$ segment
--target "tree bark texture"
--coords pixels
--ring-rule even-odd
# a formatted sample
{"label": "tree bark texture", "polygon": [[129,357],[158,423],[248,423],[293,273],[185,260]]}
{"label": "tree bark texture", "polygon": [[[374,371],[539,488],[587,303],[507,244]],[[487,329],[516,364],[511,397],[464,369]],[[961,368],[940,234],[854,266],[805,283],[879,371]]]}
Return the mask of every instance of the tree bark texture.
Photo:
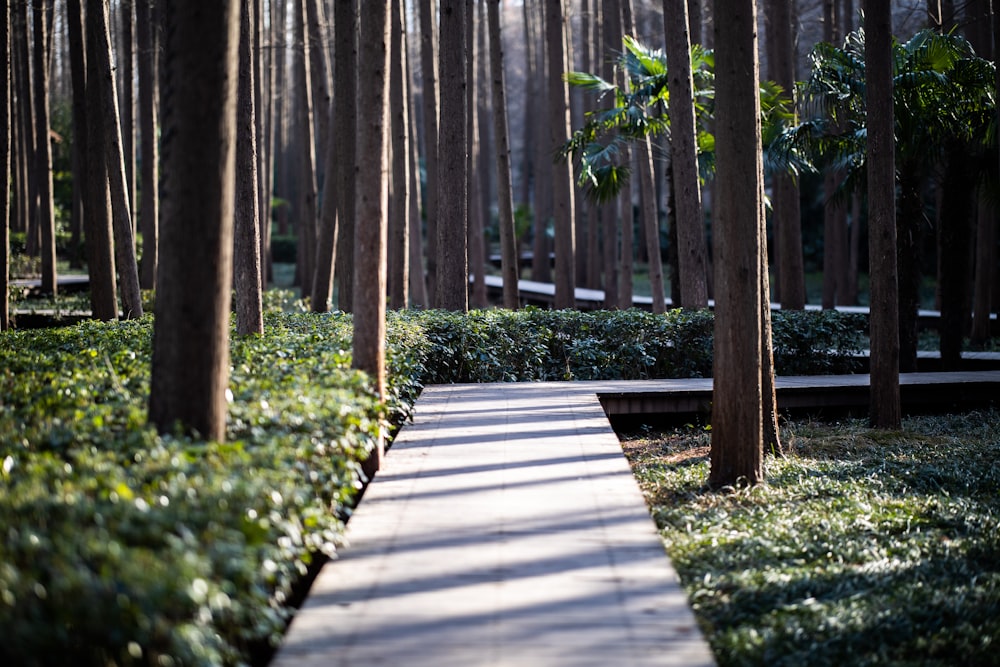
{"label": "tree bark texture", "polygon": [[35,176],[37,187],[36,225],[40,232],[41,276],[41,289],[43,293],[55,295],[57,290],[54,204],[53,200],[52,155],[50,139],[49,84],[49,71],[46,53],[46,43],[50,29],[47,23],[48,1],[36,0],[32,13],[33,21],[33,85],[35,134],[37,139],[35,158]]}
{"label": "tree bark texture", "polygon": [[466,22],[467,2],[463,0],[444,0],[441,4],[439,70],[441,82],[440,116],[443,121],[440,126],[438,159],[440,168],[438,188],[437,261],[438,283],[436,292],[437,306],[444,309],[463,312],[468,310],[468,276],[467,233],[468,226],[467,165],[468,141],[466,119],[468,81],[465,62],[467,57]]}
{"label": "tree bark texture", "polygon": [[123,313],[126,318],[138,318],[143,314],[130,203],[127,191],[118,106],[111,49],[108,0],[88,0],[86,13],[88,62],[94,65],[94,76],[87,76],[88,89],[92,87],[100,105],[100,116],[98,121],[105,136],[103,143],[103,154],[94,153],[98,159],[104,159],[111,206],[115,261],[118,273]]}
{"label": "tree bark texture", "polygon": [[716,292],[714,347],[712,438],[709,484],[714,488],[753,485],[763,480],[762,365],[761,274],[762,189],[759,156],[761,152],[755,0],[715,1],[716,16],[725,8],[726,20],[715,23],[716,77],[717,200],[714,209]]}
{"label": "tree bark texture", "polygon": [[317,203],[316,149],[314,126],[314,115],[312,91],[311,56],[312,47],[305,23],[305,5],[310,0],[296,0],[293,16],[293,42],[298,46],[293,52],[294,81],[297,93],[296,116],[294,123],[297,133],[295,157],[298,177],[297,219],[298,233],[298,254],[297,258],[302,294],[312,295],[312,282],[315,276]]}
{"label": "tree bark texture", "polygon": [[[552,164],[552,183],[555,253],[555,289],[554,306],[558,309],[575,308],[575,220],[571,164],[567,159]],[[568,85],[564,79],[564,73],[567,69],[566,40],[566,14],[563,0],[546,0],[546,27],[549,133],[548,144],[550,151],[554,151],[568,140],[571,133]]]}
{"label": "tree bark texture", "polygon": [[518,284],[519,268],[513,207],[513,192],[510,141],[508,124],[502,34],[499,10],[500,0],[488,0],[487,15],[489,27],[490,68],[492,80],[493,123],[497,171],[499,228],[501,248],[501,272],[503,280],[503,303],[505,308],[516,309],[519,305]]}
{"label": "tree bark texture", "polygon": [[391,309],[399,309],[407,307],[409,299],[408,275],[409,271],[409,226],[408,221],[410,188],[409,167],[409,102],[405,79],[407,66],[405,46],[404,0],[391,0],[391,57],[389,90],[391,115],[391,194],[389,211],[388,288]]}
{"label": "tree bark texture", "polygon": [[10,328],[9,303],[10,251],[9,240],[10,196],[10,164],[11,142],[10,102],[11,94],[10,42],[9,38],[10,26],[10,6],[6,2],[0,10],[0,72],[2,76],[0,83],[0,183],[4,184],[0,192],[0,250],[3,254],[3,265],[0,269],[0,290],[3,296],[0,306],[0,332]]}
{"label": "tree bark texture", "polygon": [[896,261],[895,160],[891,42],[891,13],[889,0],[865,0],[866,39],[865,50],[867,76],[866,97],[868,140],[867,148],[869,219],[871,364],[870,375],[870,422],[873,427],[896,429],[901,425],[901,410],[899,389],[899,341]]}
{"label": "tree bark texture", "polygon": [[358,0],[336,0],[334,5],[335,55],[334,64],[335,72],[334,101],[336,124],[336,146],[339,157],[334,177],[338,180],[337,195],[337,230],[335,274],[338,287],[338,306],[347,313],[353,310],[355,264],[355,249],[354,240],[357,212],[355,202],[356,195],[354,179],[359,121],[357,96],[359,92],[358,79]]}
{"label": "tree bark texture", "polygon": [[[405,72],[406,94],[408,98],[408,119],[410,141],[408,148],[408,157],[409,163],[408,174],[410,181],[408,191],[408,212],[407,217],[410,228],[409,233],[408,251],[410,255],[409,261],[410,299],[413,305],[425,307],[429,305],[426,280],[424,268],[425,257],[422,227],[422,201],[418,146],[417,115],[413,86],[412,61],[408,55]],[[403,32],[404,50],[409,54],[407,33]]]}
{"label": "tree bark texture", "polygon": [[143,289],[154,289],[158,263],[159,205],[159,159],[158,118],[159,74],[157,64],[158,41],[151,14],[151,0],[136,0],[136,25],[138,80],[138,109],[140,142],[142,158],[141,169],[141,198],[139,216],[139,227],[143,236],[143,250],[139,265],[140,285]]}
{"label": "tree bark texture", "polygon": [[[86,63],[86,108],[88,161],[86,174],[87,196],[85,203],[85,229],[88,240],[88,265],[91,290],[91,305],[94,318],[104,320],[117,319],[119,313],[117,292],[114,239],[112,228],[112,216],[106,155],[108,139],[104,121],[104,107],[99,85],[95,82],[101,77],[97,58],[92,54],[92,46],[79,55],[80,61]],[[83,21],[79,0],[67,0],[72,15],[69,21],[71,28],[77,15]],[[90,39],[89,29],[81,21],[81,34],[80,47],[84,48]]]}
{"label": "tree bark texture", "polygon": [[464,32],[466,40],[466,125],[468,148],[466,155],[467,237],[468,268],[472,281],[469,299],[474,308],[486,308],[484,220],[481,205],[484,174],[479,170],[481,146],[479,131],[477,65],[479,57],[476,53],[475,23],[475,2],[470,2],[467,6],[465,15],[466,27]]}
{"label": "tree bark texture", "polygon": [[[356,260],[355,271],[353,367],[369,373],[381,401],[386,399],[385,354],[386,324],[385,319],[387,220],[388,211],[389,67],[390,42],[389,25],[389,0],[367,1],[360,25],[360,41],[365,53],[360,59],[359,79],[366,84],[359,88],[358,105],[367,111],[363,119],[359,118],[358,149],[355,169],[357,188],[357,225],[355,229]],[[370,472],[377,470],[383,454],[380,440],[365,469]]]}
{"label": "tree bark texture", "polygon": [[237,128],[234,239],[234,290],[236,321],[236,330],[239,335],[263,335],[263,315],[262,308],[259,216],[257,190],[258,186],[256,133],[255,85],[253,68],[252,33],[255,12],[253,2],[245,5],[240,17],[239,52],[238,57]]}
{"label": "tree bark texture", "polygon": [[427,244],[426,251],[428,304],[436,307],[439,303],[437,296],[438,237],[439,161],[438,157],[439,135],[439,109],[437,4],[435,0],[419,0],[419,17],[421,38],[420,51],[422,82],[422,98],[427,200],[425,204]]}
{"label": "tree bark texture", "polygon": [[212,440],[223,440],[225,433],[229,356],[229,315],[232,274],[234,174],[236,136],[237,56],[239,37],[239,4],[234,0],[199,3],[165,0],[163,10],[165,29],[163,104],[163,219],[161,265],[157,285],[156,324],[154,328],[149,417],[161,432],[172,432],[176,427]]}

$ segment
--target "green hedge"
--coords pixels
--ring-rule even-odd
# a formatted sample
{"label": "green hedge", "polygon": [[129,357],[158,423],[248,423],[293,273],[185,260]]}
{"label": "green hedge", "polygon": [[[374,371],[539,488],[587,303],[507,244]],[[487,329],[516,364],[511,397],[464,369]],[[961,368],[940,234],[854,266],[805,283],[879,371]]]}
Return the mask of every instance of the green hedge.
{"label": "green hedge", "polygon": [[[389,314],[390,399],[382,413],[364,376],[350,370],[351,318],[346,314],[269,313],[264,337],[233,338],[227,443],[218,444],[180,436],[162,437],[146,425],[152,321],[83,324],[60,329],[0,333],[0,521],[5,536],[0,548],[0,664],[58,664],[71,654],[75,665],[237,664],[247,660],[255,643],[277,640],[283,630],[288,593],[317,553],[333,554],[361,479],[360,464],[382,427],[402,422],[424,383],[445,382],[686,377],[710,374],[712,315],[675,311],[659,317],[639,310],[588,313],[527,310],[456,313],[407,311]],[[776,317],[775,338],[780,370],[823,371],[836,367],[861,345],[860,320],[823,313]]]}
{"label": "green hedge", "polygon": [[0,416],[0,520],[5,536],[0,548],[0,664],[55,664],[71,655],[78,665],[139,664],[234,664],[245,660],[249,645],[281,634],[286,612],[281,604],[316,552],[332,553],[341,535],[342,519],[360,483],[359,463],[378,432],[381,416],[363,377],[349,369],[350,326],[341,318],[312,318],[310,323],[271,317],[265,338],[234,340],[228,442],[220,444],[179,437],[161,437],[145,425],[151,321],[114,324],[88,324],[57,330],[5,333],[0,338],[2,412]]}

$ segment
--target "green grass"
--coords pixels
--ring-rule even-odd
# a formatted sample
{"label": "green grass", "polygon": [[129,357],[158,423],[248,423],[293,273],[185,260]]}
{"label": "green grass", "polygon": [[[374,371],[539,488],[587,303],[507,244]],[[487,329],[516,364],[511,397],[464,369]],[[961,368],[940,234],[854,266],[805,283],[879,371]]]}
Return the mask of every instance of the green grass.
{"label": "green grass", "polygon": [[788,424],[783,433],[789,457],[768,460],[767,484],[746,491],[721,493],[707,491],[709,433],[689,427],[668,433],[625,439],[623,444],[697,616],[721,665],[1000,665],[1000,413],[993,411],[951,416],[907,419],[901,432],[873,431],[857,420],[830,424],[803,422]]}

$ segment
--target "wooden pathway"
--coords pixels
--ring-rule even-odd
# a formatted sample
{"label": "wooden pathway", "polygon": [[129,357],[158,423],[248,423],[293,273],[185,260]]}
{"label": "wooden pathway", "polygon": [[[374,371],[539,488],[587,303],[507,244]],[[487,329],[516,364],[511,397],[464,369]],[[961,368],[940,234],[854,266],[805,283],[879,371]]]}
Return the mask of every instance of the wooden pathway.
{"label": "wooden pathway", "polygon": [[[521,383],[429,386],[415,405],[415,417],[400,432],[347,526],[347,545],[340,558],[325,564],[275,659],[277,667],[400,665],[411,667],[472,666],[562,667],[712,665],[712,659],[607,416],[665,409],[700,409],[710,397],[711,379],[632,382]],[[927,398],[998,396],[999,372],[964,374],[913,374],[901,378],[909,406]],[[787,405],[854,401],[867,392],[867,375],[779,379],[779,400]]]}

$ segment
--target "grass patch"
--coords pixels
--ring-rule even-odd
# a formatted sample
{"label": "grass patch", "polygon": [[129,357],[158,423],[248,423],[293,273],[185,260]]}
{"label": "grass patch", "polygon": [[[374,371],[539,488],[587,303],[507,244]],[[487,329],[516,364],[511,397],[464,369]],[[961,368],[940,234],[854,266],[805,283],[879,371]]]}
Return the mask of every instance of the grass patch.
{"label": "grass patch", "polygon": [[709,434],[694,427],[624,438],[622,443],[695,611],[720,665],[1000,665],[1000,413],[992,411],[907,419],[901,432],[877,432],[854,420],[831,424],[800,422],[787,425],[783,434],[791,452],[786,459],[769,459],[766,485],[734,494],[707,491]]}

